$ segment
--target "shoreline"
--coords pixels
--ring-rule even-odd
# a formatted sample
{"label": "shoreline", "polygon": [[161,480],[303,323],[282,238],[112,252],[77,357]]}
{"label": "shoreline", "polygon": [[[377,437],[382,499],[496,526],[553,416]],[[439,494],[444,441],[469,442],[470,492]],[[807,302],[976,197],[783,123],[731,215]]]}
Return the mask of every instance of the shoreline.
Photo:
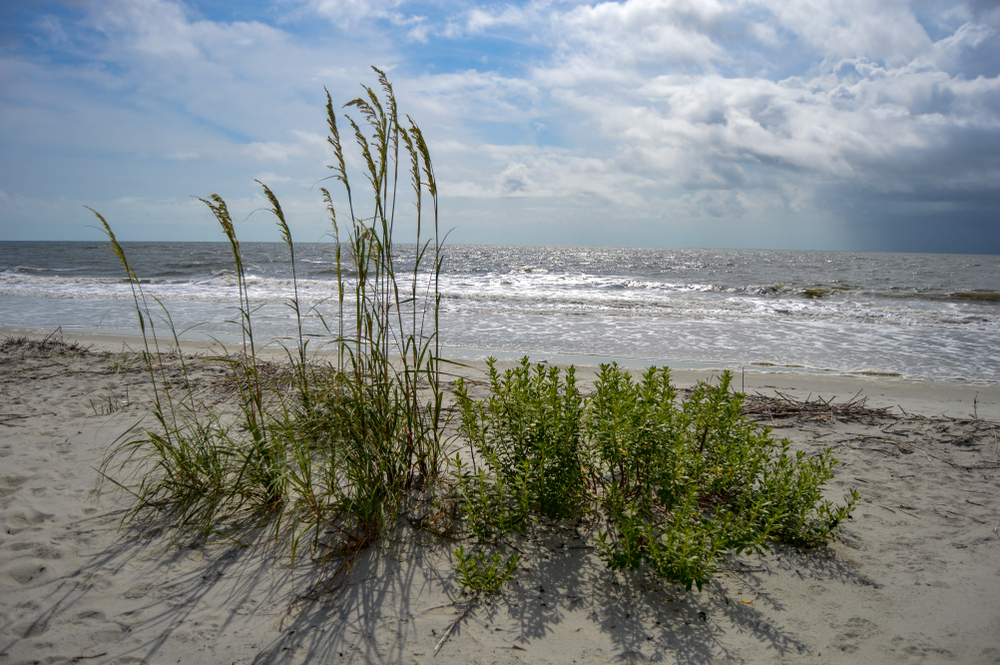
{"label": "shoreline", "polygon": [[[455,582],[449,555],[452,544],[418,535],[359,558],[349,584],[338,596],[291,603],[318,573],[306,564],[289,571],[286,559],[261,546],[242,548],[225,541],[204,545],[118,529],[119,513],[129,504],[106,484],[98,489],[96,467],[112,443],[144,415],[144,375],[116,367],[114,353],[142,347],[140,337],[64,334],[64,340],[92,349],[90,353],[44,356],[14,349],[0,354],[0,528],[0,664],[35,662],[150,663],[470,663],[710,663],[997,662],[1000,609],[1000,450],[997,443],[1000,400],[996,387],[746,371],[744,392],[841,404],[861,395],[870,409],[849,417],[822,409],[785,415],[766,408],[753,418],[807,454],[830,446],[841,461],[825,494],[834,501],[854,487],[863,497],[831,546],[811,551],[777,545],[764,555],[734,557],[702,593],[690,593],[642,575],[617,575],[606,570],[591,550],[584,522],[566,525],[565,536],[526,537],[524,571],[497,596],[472,603]],[[714,374],[711,370],[676,370],[674,383],[682,389]],[[577,373],[585,393],[595,368],[581,366]],[[471,363],[461,373],[481,378],[485,363]],[[184,350],[207,356],[213,348],[183,343]],[[28,332],[0,329],[0,342]],[[213,374],[200,363],[193,371],[209,380]],[[28,336],[43,340],[51,331]]]}
{"label": "shoreline", "polygon": [[[878,408],[891,407],[899,414],[912,413],[930,417],[967,418],[1000,421],[1000,385],[965,381],[927,381],[889,375],[855,373],[845,374],[790,371],[781,371],[780,367],[765,368],[748,364],[742,371],[733,370],[733,388],[747,394],[761,393],[770,396],[780,392],[799,400],[819,398],[841,401],[852,398],[860,391],[870,406]],[[64,332],[0,326],[0,341],[12,337],[44,338],[52,335],[74,341],[87,348],[105,352],[140,351],[144,342],[139,334]],[[690,388],[700,381],[712,381],[724,368],[674,368],[667,364],[678,388]],[[221,354],[223,350],[219,343],[212,340],[181,338],[181,347],[185,353],[201,355]],[[571,357],[577,370],[578,377],[589,384],[603,358]],[[485,359],[458,357],[456,361],[468,367],[458,373],[467,377],[482,377],[485,373]],[[261,358],[279,362],[287,360],[287,352],[274,343],[257,350]],[[514,354],[498,354],[497,368],[513,367],[520,360]],[[627,360],[618,363],[637,375],[648,366],[638,361]],[[562,362],[560,356],[533,357],[531,362],[545,362],[564,367],[571,363]],[[319,360],[332,356],[321,350],[311,349],[309,353]],[[173,349],[173,339],[161,339],[161,349]],[[233,352],[240,346],[238,342],[226,343],[226,351]]]}

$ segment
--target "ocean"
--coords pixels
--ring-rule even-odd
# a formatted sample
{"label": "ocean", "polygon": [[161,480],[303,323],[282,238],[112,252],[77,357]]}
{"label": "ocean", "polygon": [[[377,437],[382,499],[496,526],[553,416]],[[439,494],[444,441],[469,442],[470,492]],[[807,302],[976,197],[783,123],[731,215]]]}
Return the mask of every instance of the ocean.
{"label": "ocean", "polygon": [[[440,334],[445,356],[460,359],[499,357],[595,364],[612,360],[631,366],[666,365],[678,368],[722,368],[869,375],[990,384],[1000,383],[1000,256],[745,250],[450,245],[444,248],[444,265],[440,277],[441,307]],[[0,242],[0,326],[138,334],[139,327],[122,267],[105,242]],[[225,243],[126,243],[122,244],[147,293],[161,299],[181,335],[237,339],[237,294],[230,247]],[[279,243],[242,243],[257,338],[286,339],[295,334],[295,317],[286,303],[293,293],[288,248]],[[300,301],[313,312],[305,322],[309,334],[323,334],[323,321],[336,319],[336,274],[332,244],[296,244],[296,264]],[[399,266],[413,265],[414,246],[396,245]]]}

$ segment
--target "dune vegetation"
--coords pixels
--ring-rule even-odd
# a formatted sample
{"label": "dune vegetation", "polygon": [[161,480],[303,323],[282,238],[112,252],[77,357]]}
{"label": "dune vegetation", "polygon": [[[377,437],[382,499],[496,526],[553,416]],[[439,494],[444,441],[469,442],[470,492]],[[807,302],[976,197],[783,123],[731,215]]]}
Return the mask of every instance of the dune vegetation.
{"label": "dune vegetation", "polygon": [[[439,279],[445,249],[438,218],[438,189],[427,144],[415,121],[400,114],[390,81],[376,68],[379,84],[344,105],[361,118],[345,117],[363,164],[363,186],[355,188],[347,170],[338,117],[327,92],[327,118],[333,157],[331,178],[344,190],[340,200],[322,189],[332,223],[331,261],[336,267],[337,300],[328,313],[304,308],[295,292],[288,303],[299,325],[281,372],[261,359],[261,341],[254,337],[254,303],[235,227],[224,200],[215,194],[204,199],[232,248],[242,342],[237,352],[218,356],[236,389],[234,409],[207,408],[183,376],[184,358],[166,307],[144,292],[141,279],[107,221],[95,211],[128,276],[144,341],[143,362],[153,388],[152,423],[135,427],[109,451],[101,473],[132,498],[126,524],[166,526],[169,532],[228,539],[246,546],[276,546],[291,555],[292,566],[303,559],[325,567],[330,588],[346,580],[353,559],[373,545],[421,529],[457,540],[452,553],[457,581],[474,592],[497,592],[516,572],[520,556],[512,544],[518,534],[586,516],[598,524],[595,546],[608,567],[615,570],[644,570],[689,589],[707,584],[723,555],[765,549],[772,540],[808,547],[825,544],[859,498],[852,492],[839,507],[821,497],[836,462],[829,451],[813,457],[797,454],[745,418],[728,375],[680,400],[666,369],[651,368],[638,380],[614,364],[601,367],[593,395],[580,394],[572,367],[565,370],[523,363],[502,373],[489,363],[490,396],[476,400],[461,379],[452,394],[444,387],[449,365],[441,356]],[[394,230],[404,214],[415,223],[416,260],[402,268],[396,262]],[[295,245],[279,201],[266,185],[260,184],[292,262],[294,279]],[[303,333],[302,319],[321,315],[327,335],[320,341]],[[175,352],[182,360],[181,379],[168,371],[162,359]],[[320,344],[334,351],[321,358],[310,351]],[[346,200],[347,210],[335,210],[334,201]]]}

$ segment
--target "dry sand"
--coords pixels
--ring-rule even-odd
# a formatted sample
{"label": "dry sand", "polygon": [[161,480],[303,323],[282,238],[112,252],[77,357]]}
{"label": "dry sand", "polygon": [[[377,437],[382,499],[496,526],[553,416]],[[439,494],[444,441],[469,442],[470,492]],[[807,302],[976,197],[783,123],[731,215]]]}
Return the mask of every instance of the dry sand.
{"label": "dry sand", "polygon": [[[341,594],[314,602],[289,600],[313,581],[311,572],[258,549],[223,542],[200,546],[117,529],[127,501],[98,486],[96,468],[112,442],[143,416],[148,392],[142,372],[129,371],[121,337],[83,338],[88,353],[59,354],[9,345],[0,353],[0,665],[21,663],[722,663],[1000,662],[1000,452],[997,445],[1000,387],[917,383],[898,379],[748,372],[734,381],[749,393],[777,399],[751,400],[754,417],[807,452],[831,446],[842,463],[828,490],[832,499],[855,487],[863,497],[853,516],[830,547],[809,552],[776,545],[769,554],[730,561],[701,594],[639,575],[625,576],[605,571],[594,552],[588,524],[572,524],[544,538],[529,538],[519,579],[494,598],[473,601],[455,585],[446,543],[412,542],[363,557]],[[707,373],[677,372],[676,383],[686,386]],[[813,409],[784,409],[790,401],[813,399]],[[217,371],[205,363],[195,370],[210,382]],[[861,391],[850,410],[823,406],[850,402]],[[0,330],[0,339],[21,332]]]}

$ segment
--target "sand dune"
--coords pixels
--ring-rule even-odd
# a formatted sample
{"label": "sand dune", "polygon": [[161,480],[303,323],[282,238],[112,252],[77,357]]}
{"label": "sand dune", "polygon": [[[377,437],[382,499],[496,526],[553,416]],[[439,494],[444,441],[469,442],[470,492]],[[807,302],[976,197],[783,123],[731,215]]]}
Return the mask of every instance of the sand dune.
{"label": "sand dune", "polygon": [[[837,500],[851,487],[863,494],[857,510],[830,547],[808,552],[778,545],[764,556],[733,559],[700,594],[648,578],[607,572],[593,551],[592,524],[573,522],[546,536],[529,536],[519,546],[527,552],[517,580],[495,597],[473,600],[455,583],[447,543],[409,538],[361,558],[344,588],[314,600],[302,595],[316,583],[317,572],[300,565],[290,572],[287,561],[263,547],[244,548],[226,541],[204,544],[117,528],[129,501],[98,482],[97,467],[111,444],[144,416],[149,384],[123,351],[123,338],[80,338],[87,349],[7,343],[0,352],[0,664],[27,663],[715,663],[1000,662],[1000,450],[997,445],[1000,396],[997,386],[913,383],[884,377],[836,377],[749,372],[736,380],[752,395],[753,417],[807,452],[831,446],[842,463],[828,493]],[[196,362],[194,374],[208,385],[219,377],[217,366]],[[688,386],[706,373],[680,372],[676,382]],[[810,398],[814,408],[782,406]]]}

